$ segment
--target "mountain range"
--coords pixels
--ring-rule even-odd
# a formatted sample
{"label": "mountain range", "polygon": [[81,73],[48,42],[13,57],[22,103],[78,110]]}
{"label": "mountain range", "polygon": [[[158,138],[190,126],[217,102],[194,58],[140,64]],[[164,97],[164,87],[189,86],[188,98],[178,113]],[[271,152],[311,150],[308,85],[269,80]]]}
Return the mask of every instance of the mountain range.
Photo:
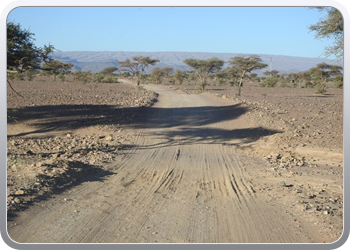
{"label": "mountain range", "polygon": [[[159,59],[160,62],[148,68],[146,72],[149,73],[153,68],[157,67],[161,68],[166,67],[170,67],[174,69],[185,70],[191,70],[183,61],[187,58],[206,59],[216,57],[226,62],[236,56],[247,56],[251,54],[226,53],[192,52],[134,52],[112,51],[57,51],[53,53],[53,58],[62,62],[70,63],[74,65],[73,71],[79,70],[84,71],[91,71],[93,74],[99,72],[107,67],[118,67],[118,61],[126,60],[134,56],[147,56],[154,59]],[[271,69],[279,71],[280,74],[287,73],[294,73],[307,70],[323,62],[330,64],[337,64],[337,62],[333,60],[321,58],[314,58],[278,55],[257,54],[268,66],[267,68],[254,72],[261,76],[263,72]],[[227,63],[223,67],[228,67]]]}

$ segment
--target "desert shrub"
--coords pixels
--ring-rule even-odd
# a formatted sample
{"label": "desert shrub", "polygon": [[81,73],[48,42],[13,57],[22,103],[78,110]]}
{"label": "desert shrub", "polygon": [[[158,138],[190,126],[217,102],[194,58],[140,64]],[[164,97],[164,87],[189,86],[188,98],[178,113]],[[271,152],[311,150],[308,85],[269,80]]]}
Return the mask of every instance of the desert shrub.
{"label": "desert shrub", "polygon": [[342,89],[343,87],[343,81],[336,81],[338,82],[334,82],[335,87],[338,88]]}
{"label": "desert shrub", "polygon": [[111,76],[111,75],[106,77],[101,81],[104,83],[116,83],[118,82],[118,78],[115,76]]}
{"label": "desert shrub", "polygon": [[181,85],[182,85],[183,82],[186,76],[185,77],[185,73],[179,70],[176,70],[175,73],[174,73],[172,78],[176,81],[178,81],[178,84]]}
{"label": "desert shrub", "polygon": [[13,75],[13,79],[21,81],[24,81],[24,74],[22,73],[14,73]]}
{"label": "desert shrub", "polygon": [[266,87],[275,87],[277,84],[279,80],[278,77],[274,76],[272,77],[267,78],[265,81],[264,81],[266,85]]}
{"label": "desert shrub", "polygon": [[106,76],[102,73],[98,73],[96,74],[95,74],[93,78],[94,78],[93,81],[98,83],[102,83],[102,82],[105,77]]}
{"label": "desert shrub", "polygon": [[7,74],[8,81],[9,80],[14,80],[17,73],[11,73],[13,72]]}
{"label": "desert shrub", "polygon": [[306,82],[305,83],[304,87],[307,88],[314,88],[314,84],[312,82],[308,81]]}
{"label": "desert shrub", "polygon": [[343,88],[343,76],[341,75],[342,76],[338,76],[334,78],[334,84],[336,88]]}
{"label": "desert shrub", "polygon": [[258,86],[261,87],[266,87],[267,85],[265,81],[262,81],[258,83]]}
{"label": "desert shrub", "polygon": [[282,82],[281,82],[279,86],[282,87],[289,87],[287,83],[284,81]]}
{"label": "desert shrub", "polygon": [[320,82],[316,84],[315,85],[316,90],[315,94],[323,94],[327,92],[327,85],[325,83],[321,82]]}
{"label": "desert shrub", "polygon": [[196,83],[198,87],[201,92],[204,92],[205,88],[205,86],[207,86],[208,85],[206,81],[199,81]]}
{"label": "desert shrub", "polygon": [[24,73],[27,78],[28,81],[32,81],[36,75],[37,73],[36,71],[30,70],[26,70]]}
{"label": "desert shrub", "polygon": [[81,71],[75,71],[73,74],[73,81],[77,82],[81,82],[86,83],[92,80],[92,75],[90,71],[83,72]]}

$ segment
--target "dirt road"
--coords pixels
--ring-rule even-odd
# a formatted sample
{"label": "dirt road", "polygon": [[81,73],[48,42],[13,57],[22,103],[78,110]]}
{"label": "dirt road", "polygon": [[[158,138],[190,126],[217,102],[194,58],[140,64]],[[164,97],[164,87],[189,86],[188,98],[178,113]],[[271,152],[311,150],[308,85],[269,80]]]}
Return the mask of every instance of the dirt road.
{"label": "dirt road", "polygon": [[107,167],[113,174],[106,177],[98,176],[32,207],[21,213],[8,224],[8,233],[13,240],[19,242],[85,242],[146,243],[151,242],[196,243],[283,242],[316,242],[321,240],[310,236],[295,225],[294,220],[281,207],[273,206],[253,189],[254,177],[248,173],[264,162],[239,153],[234,146],[254,141],[263,136],[275,133],[255,126],[240,116],[247,111],[234,102],[216,100],[207,95],[191,95],[157,86],[146,86],[159,94],[159,100],[152,108],[146,109],[135,126],[133,146],[125,155]]}

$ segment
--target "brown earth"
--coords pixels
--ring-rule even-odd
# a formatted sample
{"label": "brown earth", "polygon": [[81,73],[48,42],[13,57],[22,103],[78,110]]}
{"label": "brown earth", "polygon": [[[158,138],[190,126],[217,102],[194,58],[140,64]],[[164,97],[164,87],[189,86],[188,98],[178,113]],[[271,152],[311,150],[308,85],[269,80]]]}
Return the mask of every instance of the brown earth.
{"label": "brown earth", "polygon": [[262,88],[253,83],[245,84],[241,97],[234,97],[235,87],[207,86],[207,93],[197,93],[196,87],[191,85],[171,86],[146,85],[142,89],[128,84],[99,84],[55,83],[43,80],[31,82],[14,82],[13,86],[26,98],[20,98],[9,90],[7,99],[9,111],[7,148],[8,218],[8,233],[13,240],[19,242],[167,242],[179,243],[208,242],[295,242],[300,243],[336,241],[341,235],[343,223],[343,201],[342,129],[343,91],[331,87],[324,96],[313,95],[314,89],[286,88]]}

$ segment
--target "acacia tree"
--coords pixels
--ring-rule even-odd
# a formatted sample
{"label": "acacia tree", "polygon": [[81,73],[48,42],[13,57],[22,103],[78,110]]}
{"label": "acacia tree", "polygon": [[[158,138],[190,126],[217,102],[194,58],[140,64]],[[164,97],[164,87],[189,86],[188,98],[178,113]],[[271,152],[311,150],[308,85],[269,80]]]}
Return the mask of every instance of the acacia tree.
{"label": "acacia tree", "polygon": [[162,81],[162,77],[164,73],[159,67],[157,67],[153,69],[150,75],[153,80],[154,80],[155,84],[160,84]]}
{"label": "acacia tree", "polygon": [[178,80],[179,85],[182,85],[183,82],[186,77],[186,73],[182,71],[177,69],[173,75],[174,78],[177,82]]}
{"label": "acacia tree", "polygon": [[271,77],[276,75],[280,72],[276,70],[271,70],[273,71],[266,71],[262,73],[265,75]]}
{"label": "acacia tree", "polygon": [[337,65],[330,65],[326,63],[319,63],[321,64],[317,64],[317,66],[312,68],[308,71],[311,77],[312,77],[317,81],[323,82],[324,83],[328,81],[330,79],[334,77],[341,76],[342,74],[342,67]]}
{"label": "acacia tree", "polygon": [[169,79],[169,75],[173,72],[173,69],[170,67],[163,67],[165,68],[161,68],[162,73],[166,76],[167,79]]}
{"label": "acacia tree", "polygon": [[70,63],[64,63],[57,60],[52,60],[48,62],[47,62],[43,65],[42,70],[44,70],[54,75],[54,81],[56,81],[56,76],[60,74],[66,74],[68,73],[70,69],[74,67],[74,65]]}
{"label": "acacia tree", "polygon": [[123,61],[119,61],[119,67],[121,71],[128,72],[132,75],[136,77],[137,81],[137,85],[139,85],[141,80],[141,76],[145,71],[145,69],[152,65],[153,65],[160,61],[157,59],[152,59],[149,57],[140,56],[136,56],[129,59]]}
{"label": "acacia tree", "polygon": [[240,74],[240,78],[238,95],[240,96],[241,94],[241,88],[243,85],[243,79],[247,73],[250,73],[251,71],[265,68],[269,65],[262,63],[262,59],[259,56],[255,55],[251,55],[247,57],[234,57],[229,60],[229,64],[236,68]]}
{"label": "acacia tree", "polygon": [[239,70],[238,67],[234,66],[230,67],[225,68],[225,72],[227,72],[227,77],[232,80],[230,83],[231,86],[233,86],[237,84],[238,85],[240,77],[240,75],[241,75]]}
{"label": "acacia tree", "polygon": [[327,58],[331,55],[335,55],[338,60],[341,61],[343,60],[344,40],[344,36],[343,31],[344,23],[342,15],[340,11],[332,7],[312,7],[309,9],[316,9],[320,12],[327,12],[327,17],[321,20],[314,25],[309,26],[310,32],[316,32],[315,38],[318,39],[329,38],[333,38],[334,42],[333,46],[325,47],[325,54]]}
{"label": "acacia tree", "polygon": [[195,74],[201,82],[200,84],[202,92],[204,89],[207,84],[207,80],[210,74],[213,74],[220,71],[224,63],[224,61],[214,57],[206,60],[190,58],[184,60],[184,63],[194,69]]}
{"label": "acacia tree", "polygon": [[99,72],[102,74],[110,75],[115,74],[113,73],[119,69],[116,67],[108,67],[106,68],[105,68],[101,71]]}
{"label": "acacia tree", "polygon": [[[34,33],[32,33],[28,30],[23,29],[20,25],[13,22],[7,22],[7,74],[12,73],[18,74],[27,71],[33,71],[41,69],[41,62],[47,63],[52,61],[50,54],[54,51],[54,47],[52,45],[44,46],[44,48],[41,48],[34,45]],[[7,82],[12,90],[21,97],[19,93],[14,90],[8,79]]]}

